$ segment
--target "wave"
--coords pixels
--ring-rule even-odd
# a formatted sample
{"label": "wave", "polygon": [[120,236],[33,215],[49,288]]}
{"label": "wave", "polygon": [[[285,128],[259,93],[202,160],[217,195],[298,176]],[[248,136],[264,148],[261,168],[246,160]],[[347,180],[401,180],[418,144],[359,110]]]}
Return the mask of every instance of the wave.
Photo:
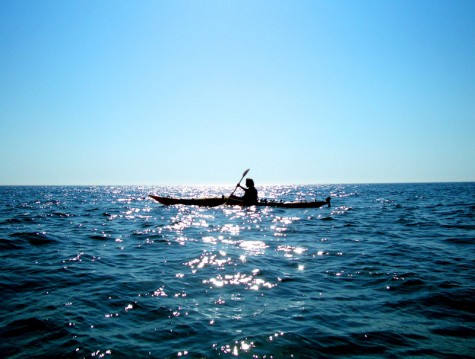
{"label": "wave", "polygon": [[10,233],[10,237],[27,241],[30,245],[38,246],[56,244],[58,243],[58,239],[51,235],[46,232],[16,232],[11,234]]}

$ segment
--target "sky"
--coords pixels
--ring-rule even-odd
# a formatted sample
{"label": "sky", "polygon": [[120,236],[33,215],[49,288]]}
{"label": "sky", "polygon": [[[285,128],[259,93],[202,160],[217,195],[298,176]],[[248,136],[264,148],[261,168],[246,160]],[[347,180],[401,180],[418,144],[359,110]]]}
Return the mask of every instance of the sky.
{"label": "sky", "polygon": [[0,5],[0,185],[177,185],[236,184],[245,169],[258,184],[377,183],[475,181],[475,1],[471,0],[324,0],[241,0],[162,0],[81,0],[59,1],[1,0]]}

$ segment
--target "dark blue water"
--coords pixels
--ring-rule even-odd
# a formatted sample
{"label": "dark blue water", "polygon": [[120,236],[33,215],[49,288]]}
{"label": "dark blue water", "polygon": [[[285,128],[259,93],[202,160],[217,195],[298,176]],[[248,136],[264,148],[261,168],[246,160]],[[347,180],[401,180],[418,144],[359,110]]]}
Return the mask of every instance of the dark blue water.
{"label": "dark blue water", "polygon": [[475,183],[470,183],[430,184],[287,186],[258,187],[261,197],[323,199],[331,193],[333,207],[316,209],[165,207],[146,198],[149,193],[190,197],[228,194],[233,188],[203,187],[0,187],[0,286],[2,302],[0,306],[0,356],[13,358],[36,357],[67,357],[234,358],[326,358],[411,357],[466,358],[475,356]]}

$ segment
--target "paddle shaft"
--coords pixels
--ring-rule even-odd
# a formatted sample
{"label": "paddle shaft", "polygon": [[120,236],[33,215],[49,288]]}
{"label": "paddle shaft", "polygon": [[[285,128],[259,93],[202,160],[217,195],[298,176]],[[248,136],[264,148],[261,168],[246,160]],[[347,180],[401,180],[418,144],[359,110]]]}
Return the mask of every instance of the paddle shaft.
{"label": "paddle shaft", "polygon": [[226,202],[227,203],[231,198],[237,189],[240,184],[242,180],[247,174],[250,170],[251,169],[247,169],[243,174],[238,184],[233,191]]}

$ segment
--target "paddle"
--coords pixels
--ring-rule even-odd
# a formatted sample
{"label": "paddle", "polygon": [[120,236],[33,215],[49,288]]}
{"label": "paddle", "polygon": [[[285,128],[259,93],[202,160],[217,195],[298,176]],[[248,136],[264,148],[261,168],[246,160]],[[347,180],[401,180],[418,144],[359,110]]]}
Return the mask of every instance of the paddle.
{"label": "paddle", "polygon": [[247,174],[250,170],[251,169],[248,169],[244,171],[242,176],[238,184],[230,195],[225,203],[226,205],[227,203],[231,198],[237,189],[240,184],[242,180]]}

